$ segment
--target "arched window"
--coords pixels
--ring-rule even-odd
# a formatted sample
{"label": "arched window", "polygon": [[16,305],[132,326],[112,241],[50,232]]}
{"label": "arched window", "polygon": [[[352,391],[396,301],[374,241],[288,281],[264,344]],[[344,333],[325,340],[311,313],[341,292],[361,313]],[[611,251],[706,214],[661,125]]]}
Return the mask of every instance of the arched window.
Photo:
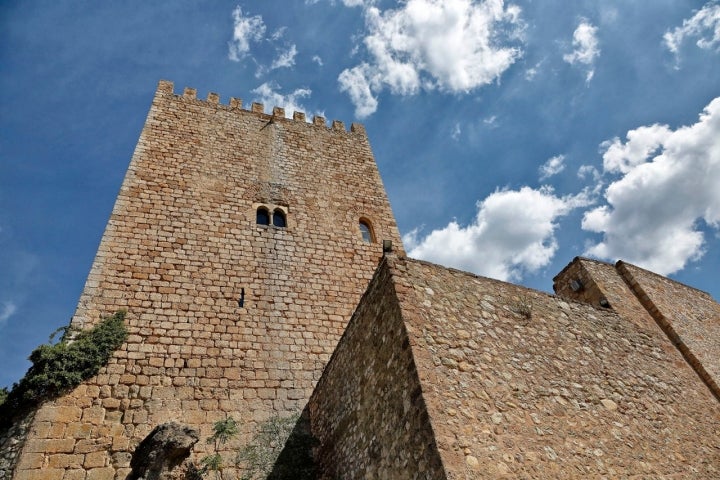
{"label": "arched window", "polygon": [[262,207],[257,208],[256,219],[256,223],[259,225],[269,225],[270,223],[270,216],[269,212],[266,208]]}
{"label": "arched window", "polygon": [[362,238],[364,242],[369,243],[374,243],[374,237],[370,223],[364,219],[359,220],[359,227]]}
{"label": "arched window", "polygon": [[280,209],[278,208],[274,210],[273,215],[273,225],[276,227],[286,227],[286,220],[285,213]]}

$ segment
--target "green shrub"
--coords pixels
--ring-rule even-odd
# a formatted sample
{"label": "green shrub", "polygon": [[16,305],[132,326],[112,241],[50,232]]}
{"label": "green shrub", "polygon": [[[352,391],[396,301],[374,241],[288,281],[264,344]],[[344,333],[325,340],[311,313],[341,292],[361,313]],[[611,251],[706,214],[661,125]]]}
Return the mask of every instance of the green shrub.
{"label": "green shrub", "polygon": [[58,343],[51,343],[55,334],[50,336],[50,343],[41,345],[32,352],[29,359],[33,364],[22,379],[10,390],[4,403],[0,402],[0,428],[8,427],[15,415],[27,412],[46,400],[52,399],[70,390],[97,373],[102,366],[106,365],[113,352],[127,339],[127,331],[124,324],[125,311],[121,310],[109,317],[105,317],[95,326],[86,330],[69,327],[62,328],[56,332],[62,331],[62,335]]}
{"label": "green shrub", "polygon": [[203,457],[200,462],[201,466],[199,471],[201,475],[214,470],[216,479],[222,479],[222,471],[224,467],[222,455],[218,452],[219,448],[239,433],[238,425],[232,417],[227,417],[226,419],[215,422],[213,426],[213,435],[207,439],[207,443],[213,443],[216,450],[214,454]]}

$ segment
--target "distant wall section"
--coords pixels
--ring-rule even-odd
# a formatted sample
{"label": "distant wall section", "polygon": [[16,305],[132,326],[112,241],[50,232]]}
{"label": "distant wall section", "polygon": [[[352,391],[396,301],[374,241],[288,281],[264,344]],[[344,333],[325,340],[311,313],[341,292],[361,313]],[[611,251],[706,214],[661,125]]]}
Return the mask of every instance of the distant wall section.
{"label": "distant wall section", "polygon": [[594,260],[577,257],[554,278],[553,288],[558,295],[602,308],[612,308],[624,319],[651,331],[661,329],[716,397],[720,400],[720,331],[720,305],[706,293],[620,260],[614,265]]}

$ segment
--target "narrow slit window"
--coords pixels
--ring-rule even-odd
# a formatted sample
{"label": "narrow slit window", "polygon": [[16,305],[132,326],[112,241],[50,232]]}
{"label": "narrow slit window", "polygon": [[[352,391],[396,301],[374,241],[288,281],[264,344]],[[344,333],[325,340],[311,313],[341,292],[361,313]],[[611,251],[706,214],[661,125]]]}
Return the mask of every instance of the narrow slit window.
{"label": "narrow slit window", "polygon": [[273,224],[275,227],[279,227],[283,228],[286,227],[286,220],[285,213],[280,209],[276,209],[273,213]]}
{"label": "narrow slit window", "polygon": [[365,243],[373,243],[374,239],[372,229],[368,221],[363,219],[359,220],[359,227],[362,238]]}
{"label": "narrow slit window", "polygon": [[259,225],[269,225],[270,223],[270,217],[269,212],[266,208],[262,207],[261,207],[257,209],[256,218],[256,223]]}

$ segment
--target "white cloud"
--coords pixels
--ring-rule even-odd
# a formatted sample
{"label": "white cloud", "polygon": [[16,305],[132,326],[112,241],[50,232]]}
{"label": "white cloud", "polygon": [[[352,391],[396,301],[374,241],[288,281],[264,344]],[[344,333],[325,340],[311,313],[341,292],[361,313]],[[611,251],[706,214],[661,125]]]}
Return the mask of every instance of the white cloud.
{"label": "white cloud", "polygon": [[459,122],[458,123],[457,121],[453,127],[451,134],[451,138],[456,141],[460,138],[462,131],[461,126]]}
{"label": "white cloud", "polygon": [[0,327],[2,327],[17,310],[16,305],[12,302],[6,301],[2,303],[2,308],[0,308]]}
{"label": "white cloud", "polygon": [[[377,0],[341,0],[342,4],[347,7],[368,6],[375,4]],[[322,0],[305,0],[305,5],[313,5],[318,3]],[[336,5],[336,0],[328,0],[331,5]]]}
{"label": "white cloud", "polygon": [[347,91],[356,107],[356,114],[363,118],[377,109],[377,95],[387,88],[392,94],[413,95],[423,89],[430,90],[437,89],[453,92],[467,92],[497,80],[521,55],[521,50],[510,43],[517,43],[523,28],[519,8],[513,5],[505,6],[503,0],[408,0],[398,8],[383,11],[371,5],[365,9],[365,24],[367,31],[363,42],[369,58],[360,64],[341,72],[339,79],[342,91]]}
{"label": "white cloud", "polygon": [[349,94],[352,102],[355,106],[355,113],[359,118],[363,118],[375,112],[377,108],[378,102],[373,94],[370,86],[370,82],[366,76],[366,72],[370,67],[366,64],[362,64],[351,69],[346,69],[339,75],[338,79],[340,86],[340,90]]}
{"label": "white cloud", "polygon": [[585,66],[587,70],[586,77],[588,83],[594,75],[594,63],[600,52],[597,37],[597,28],[587,21],[583,19],[573,33],[573,39],[572,44],[573,48],[572,52],[563,56],[563,60],[572,65],[579,64]]}
{"label": "white cloud", "polygon": [[538,74],[540,70],[541,62],[538,62],[532,67],[526,69],[525,74],[525,78],[527,81],[531,81],[535,79],[535,78]]}
{"label": "white cloud", "polygon": [[266,28],[260,15],[243,17],[242,8],[238,5],[232,13],[234,26],[233,27],[233,37],[229,45],[229,52],[228,56],[230,60],[239,61],[245,57],[250,52],[250,43],[254,41],[259,41],[265,33]]}
{"label": "white cloud", "polygon": [[684,41],[686,37],[698,37],[696,44],[699,48],[706,49],[720,48],[720,6],[717,2],[711,1],[698,11],[689,19],[684,20],[682,26],[676,28],[672,31],[667,31],[663,37],[665,44],[669,50],[677,56],[681,45]]}
{"label": "white cloud", "polygon": [[656,125],[640,127],[627,133],[627,142],[623,144],[617,136],[611,140],[603,142],[601,146],[605,151],[603,158],[603,167],[606,172],[619,173],[627,173],[646,161],[650,157],[662,146],[663,142],[672,132],[666,125]]}
{"label": "white cloud", "polygon": [[711,227],[720,229],[720,96],[705,108],[697,123],[673,130],[666,126],[653,125],[629,131],[625,143],[616,138],[603,144],[606,149],[603,160],[606,172],[622,174],[620,178],[610,183],[605,192],[606,204],[586,212],[582,222],[582,229],[602,233],[602,240],[590,247],[587,254],[606,259],[623,259],[664,275],[683,269],[688,262],[703,256],[703,233],[698,228],[698,222],[703,221]]}
{"label": "white cloud", "polygon": [[297,89],[292,93],[285,95],[278,92],[281,87],[273,82],[266,82],[255,89],[251,91],[258,96],[256,100],[266,106],[271,108],[276,106],[284,108],[286,117],[291,119],[294,111],[307,113],[306,109],[301,105],[300,100],[304,98],[309,97],[312,93],[310,89]]}
{"label": "white cloud", "polygon": [[287,30],[287,27],[283,26],[275,31],[270,37],[270,40],[275,41],[277,41],[281,39],[284,35]]}
{"label": "white cloud", "polygon": [[539,177],[540,181],[544,180],[563,171],[565,167],[564,162],[565,158],[564,155],[557,155],[547,160],[546,163],[539,167]]}
{"label": "white cloud", "polygon": [[281,53],[272,63],[269,70],[280,68],[285,68],[292,67],[295,63],[295,57],[297,54],[297,49],[295,44],[292,44],[286,51]]}
{"label": "white cloud", "polygon": [[498,190],[477,204],[477,214],[471,224],[464,227],[453,221],[443,228],[432,232],[423,238],[419,238],[419,232],[415,230],[404,236],[403,240],[410,256],[465,270],[503,280],[518,280],[527,272],[533,272],[549,264],[558,247],[554,234],[557,225],[556,220],[578,207],[588,206],[589,200],[584,193],[573,196],[557,197],[549,186],[536,189],[524,187],[518,190]]}
{"label": "white cloud", "polygon": [[320,56],[316,55],[314,55],[311,60],[320,66],[323,66],[324,64]]}
{"label": "white cloud", "polygon": [[577,174],[578,178],[585,180],[590,179],[592,182],[592,186],[587,188],[587,192],[594,197],[597,197],[602,191],[604,187],[603,175],[601,173],[598,169],[590,165],[583,165],[578,169]]}

